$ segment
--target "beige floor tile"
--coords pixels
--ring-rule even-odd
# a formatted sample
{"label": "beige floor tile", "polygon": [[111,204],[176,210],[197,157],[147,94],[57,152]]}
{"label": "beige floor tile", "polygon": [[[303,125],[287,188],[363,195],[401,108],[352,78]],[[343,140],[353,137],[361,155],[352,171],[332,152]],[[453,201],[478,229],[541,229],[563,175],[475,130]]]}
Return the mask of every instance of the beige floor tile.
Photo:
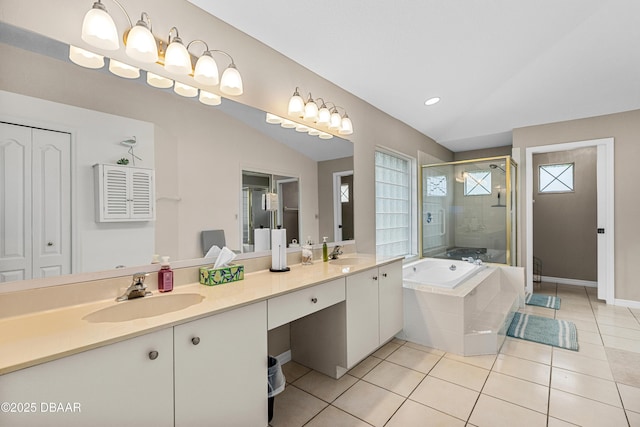
{"label": "beige floor tile", "polygon": [[369,356],[354,367],[347,373],[357,378],[361,378],[365,375],[372,369],[379,364],[383,360],[373,356]]}
{"label": "beige floor tile", "polygon": [[441,356],[445,354],[445,352],[441,350],[425,346],[416,343],[410,342],[406,342],[405,346],[408,347],[419,350],[436,355]]}
{"label": "beige floor tile", "polygon": [[409,397],[410,399],[463,420],[467,420],[479,396],[479,392],[433,377],[427,376]]}
{"label": "beige floor tile", "polygon": [[329,427],[327,426],[336,427],[369,427],[369,424],[333,406],[328,406],[308,423],[304,427]]}
{"label": "beige floor tile", "polygon": [[381,359],[385,359],[387,357],[399,348],[400,348],[400,345],[396,343],[392,342],[389,342],[383,346],[375,352],[372,355]]}
{"label": "beige floor tile", "polygon": [[341,394],[358,381],[357,378],[347,374],[342,376],[340,379],[335,379],[315,371],[311,371],[294,382],[293,385],[329,403],[333,402]]}
{"label": "beige floor tile", "polygon": [[408,341],[397,338],[394,337],[390,342],[400,345],[403,345]]}
{"label": "beige floor tile", "polygon": [[407,400],[394,415],[385,427],[424,427],[425,425],[437,427],[465,427],[465,421],[460,420],[443,413],[410,400]]}
{"label": "beige floor tile", "polygon": [[429,374],[431,376],[463,386],[477,391],[481,390],[489,373],[488,370],[480,368],[450,359],[442,358]]}
{"label": "beige floor tile", "polygon": [[626,414],[628,418],[629,424],[630,427],[640,427],[640,413],[638,413],[630,411],[626,411]]}
{"label": "beige floor tile", "polygon": [[627,328],[632,329],[640,330],[640,324],[637,319],[633,318],[621,318],[602,316],[600,316],[595,319],[601,325],[607,325]]}
{"label": "beige floor tile", "polygon": [[549,308],[529,305],[525,305],[525,308],[518,310],[521,312],[549,318],[555,318],[555,310]]}
{"label": "beige floor tile", "polygon": [[640,353],[640,341],[630,339],[611,336],[607,335],[603,335],[602,337],[605,347],[614,348],[628,351],[633,352]]}
{"label": "beige floor tile", "polygon": [[482,390],[482,394],[486,394],[496,398],[500,399],[534,410],[538,412],[547,413],[548,405],[549,388],[545,386],[496,372],[492,372],[489,376],[485,385]]}
{"label": "beige floor tile", "polygon": [[640,388],[634,387],[629,386],[624,384],[618,384],[618,389],[620,393],[622,400],[623,406],[626,410],[635,412],[640,413]]}
{"label": "beige floor tile", "polygon": [[580,342],[580,334],[578,330],[578,339],[579,349],[577,352],[572,350],[568,350],[554,347],[554,351],[567,352],[578,354],[582,356],[589,357],[600,360],[607,360],[607,358],[604,346],[585,342]]}
{"label": "beige floor tile", "polygon": [[551,361],[552,347],[550,346],[514,338],[507,338],[504,343],[500,351],[501,354],[505,354],[532,361],[545,364],[550,365]]}
{"label": "beige floor tile", "polygon": [[352,387],[343,394],[334,402],[334,406],[363,420],[375,426],[383,426],[399,408],[405,399],[398,395],[371,384],[364,381],[359,381]]}
{"label": "beige floor tile", "polygon": [[451,353],[446,353],[444,357],[454,360],[465,363],[485,369],[490,370],[495,362],[497,355],[490,355],[468,356],[462,356],[457,354]]}
{"label": "beige floor tile", "polygon": [[588,343],[602,346],[603,342],[600,334],[596,332],[582,331],[578,329],[578,340],[579,344],[582,343]]}
{"label": "beige floor tile", "polygon": [[523,427],[545,427],[547,422],[547,415],[533,411],[511,403],[482,394],[478,400],[469,420],[473,424],[480,427],[501,427],[499,426],[510,427],[514,426]]}
{"label": "beige floor tile", "polygon": [[578,321],[595,322],[595,316],[591,313],[577,312],[560,310],[556,312],[556,319],[568,320],[573,321]]}
{"label": "beige floor tile", "polygon": [[363,380],[405,397],[408,397],[411,393],[424,378],[425,374],[387,361],[383,361],[379,364],[363,377]]}
{"label": "beige floor tile", "polygon": [[[576,326],[578,333],[581,331],[585,331],[590,332],[599,333],[598,325],[595,320],[588,320],[590,321],[585,320],[571,319],[565,319],[572,321]],[[560,316],[556,315],[557,320],[563,318]]]}
{"label": "beige floor tile", "polygon": [[607,335],[611,336],[636,340],[640,341],[640,330],[621,327],[601,324],[599,325],[600,333],[603,335]]}
{"label": "beige floor tile", "polygon": [[441,356],[404,346],[403,346],[390,355],[386,360],[426,374],[434,367],[436,363],[440,360]]}
{"label": "beige floor tile", "polygon": [[274,427],[301,427],[328,405],[327,403],[293,386],[289,386],[281,393],[274,397],[274,401],[273,418],[270,424]]}
{"label": "beige floor tile", "polygon": [[573,427],[577,425],[572,423],[571,423],[557,419],[558,418],[549,417],[547,427]]}
{"label": "beige floor tile", "polygon": [[551,367],[547,365],[529,360],[523,359],[505,354],[500,354],[497,358],[495,365],[494,363],[493,371],[512,376],[528,381],[545,386],[548,386],[550,382]]}
{"label": "beige floor tile", "polygon": [[616,382],[639,388],[640,388],[640,353],[632,352],[611,348],[606,348],[606,353],[613,376]]}
{"label": "beige floor tile", "polygon": [[578,395],[586,398],[595,400],[613,406],[622,407],[622,405],[615,382],[606,380],[583,374],[553,367],[552,369],[551,388]]}
{"label": "beige floor tile", "polygon": [[287,383],[292,383],[307,373],[311,371],[311,369],[307,367],[297,363],[293,361],[290,361],[282,365],[282,369]]}
{"label": "beige floor tile", "polygon": [[563,298],[561,311],[556,312],[556,314],[579,315],[584,315],[585,320],[589,320],[593,319],[594,315],[593,311],[589,303],[580,303],[568,301]]}
{"label": "beige floor tile", "polygon": [[585,427],[620,426],[627,426],[626,416],[623,409],[609,405],[559,390],[551,388],[550,393],[550,399],[549,416]]}
{"label": "beige floor tile", "polygon": [[577,352],[561,351],[558,349],[554,349],[553,355],[552,366],[594,376],[608,380],[614,380],[609,363],[606,361],[592,358],[584,356]]}

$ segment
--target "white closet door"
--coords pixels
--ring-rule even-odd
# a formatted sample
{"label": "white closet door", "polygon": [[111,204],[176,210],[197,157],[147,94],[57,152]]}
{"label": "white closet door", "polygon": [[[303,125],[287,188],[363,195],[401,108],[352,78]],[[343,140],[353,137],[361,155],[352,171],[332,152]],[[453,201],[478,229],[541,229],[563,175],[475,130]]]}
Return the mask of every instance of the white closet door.
{"label": "white closet door", "polygon": [[31,128],[4,123],[0,123],[0,272],[0,282],[31,279],[31,160]]}
{"label": "white closet door", "polygon": [[32,136],[33,218],[33,278],[57,276],[71,273],[71,265],[70,162],[70,135],[66,133],[37,129],[33,129]]}

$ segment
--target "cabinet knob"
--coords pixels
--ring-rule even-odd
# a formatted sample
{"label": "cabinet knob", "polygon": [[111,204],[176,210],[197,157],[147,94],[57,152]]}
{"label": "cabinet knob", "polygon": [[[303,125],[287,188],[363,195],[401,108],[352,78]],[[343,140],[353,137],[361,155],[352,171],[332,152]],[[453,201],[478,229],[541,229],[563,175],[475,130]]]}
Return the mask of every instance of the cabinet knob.
{"label": "cabinet knob", "polygon": [[54,245],[54,243],[50,241],[50,242],[47,243],[47,246],[50,247]]}
{"label": "cabinet knob", "polygon": [[311,298],[311,302],[315,304],[316,302],[317,304],[317,299],[318,298],[315,297]]}
{"label": "cabinet knob", "polygon": [[156,350],[149,352],[148,356],[150,360],[155,360],[157,359],[159,355],[158,351],[154,351]]}
{"label": "cabinet knob", "polygon": [[372,279],[377,281],[378,280],[378,276],[373,276]]}
{"label": "cabinet knob", "polygon": [[387,273],[383,273],[382,276],[382,277],[386,278],[387,277]]}
{"label": "cabinet knob", "polygon": [[198,337],[193,337],[191,340],[192,344],[194,345],[198,345],[200,342],[200,338]]}

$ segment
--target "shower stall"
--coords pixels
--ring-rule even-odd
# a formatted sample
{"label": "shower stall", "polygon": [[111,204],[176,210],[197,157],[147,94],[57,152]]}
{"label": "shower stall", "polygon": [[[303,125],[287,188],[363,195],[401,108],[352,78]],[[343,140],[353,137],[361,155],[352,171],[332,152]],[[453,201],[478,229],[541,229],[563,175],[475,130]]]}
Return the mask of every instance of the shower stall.
{"label": "shower stall", "polygon": [[456,259],[473,257],[488,262],[516,265],[516,213],[517,165],[510,156],[494,157],[421,166],[421,257]]}

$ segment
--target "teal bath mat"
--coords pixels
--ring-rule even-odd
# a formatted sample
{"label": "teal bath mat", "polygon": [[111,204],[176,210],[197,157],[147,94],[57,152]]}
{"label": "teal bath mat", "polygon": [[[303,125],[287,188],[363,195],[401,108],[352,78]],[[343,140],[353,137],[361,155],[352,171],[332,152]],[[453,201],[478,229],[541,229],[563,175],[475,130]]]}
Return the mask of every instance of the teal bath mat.
{"label": "teal bath mat", "polygon": [[551,308],[558,310],[560,307],[560,298],[555,297],[546,295],[539,294],[535,294],[527,293],[525,296],[525,304],[530,305]]}
{"label": "teal bath mat", "polygon": [[576,351],[578,350],[577,332],[575,324],[569,321],[553,319],[527,314],[516,312],[507,332],[508,336],[545,344]]}

